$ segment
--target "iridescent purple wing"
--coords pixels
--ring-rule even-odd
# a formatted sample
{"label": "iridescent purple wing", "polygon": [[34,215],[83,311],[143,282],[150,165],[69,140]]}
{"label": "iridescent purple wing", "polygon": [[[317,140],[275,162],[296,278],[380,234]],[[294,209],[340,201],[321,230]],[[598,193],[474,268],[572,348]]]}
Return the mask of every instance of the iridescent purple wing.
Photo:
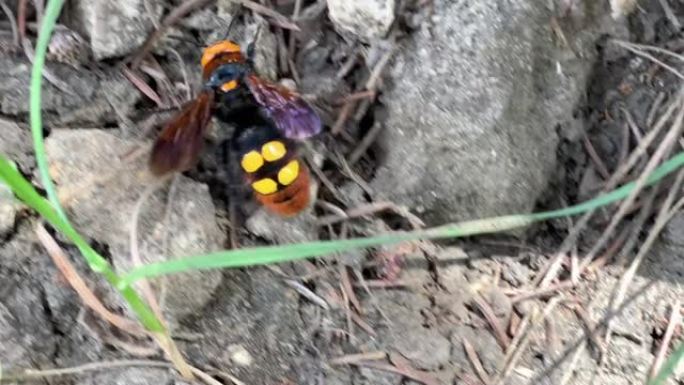
{"label": "iridescent purple wing", "polygon": [[254,75],[250,75],[246,79],[249,87],[256,100],[264,109],[268,115],[274,122],[279,131],[286,137],[294,139],[304,139],[320,133],[322,127],[320,118],[311,106],[297,94],[283,87],[264,80]]}

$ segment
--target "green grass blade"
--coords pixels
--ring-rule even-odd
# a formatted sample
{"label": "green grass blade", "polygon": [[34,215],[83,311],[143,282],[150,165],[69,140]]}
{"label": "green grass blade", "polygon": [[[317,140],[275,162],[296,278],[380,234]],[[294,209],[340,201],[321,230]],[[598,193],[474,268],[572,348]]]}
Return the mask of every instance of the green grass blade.
{"label": "green grass blade", "polygon": [[[16,169],[7,159],[0,155],[0,180],[12,189],[14,193],[19,199],[39,213],[44,219],[73,242],[87,260],[90,267],[95,271],[101,274],[115,287],[119,287],[121,278],[113,271],[105,259],[95,251],[71,225],[59,215],[52,205],[45,198],[41,197],[33,187]],[[164,332],[164,327],[145,303],[130,286],[120,289],[122,295],[147,329],[154,332]]]}
{"label": "green grass blade", "polygon": [[[580,214],[618,201],[628,196],[633,189],[636,183],[631,182],[617,189],[580,204],[563,209],[547,212],[532,214],[536,220],[544,220]],[[664,163],[653,171],[646,180],[646,187],[656,183],[666,176],[684,166],[684,152],[681,152]]]}
{"label": "green grass blade", "polygon": [[466,222],[456,225],[444,226],[422,231],[389,234],[365,238],[359,238],[335,241],[323,241],[277,246],[271,246],[218,252],[176,259],[163,262],[145,265],[123,276],[120,284],[124,287],[140,279],[195,270],[202,270],[218,268],[234,268],[285,262],[325,255],[355,249],[391,244],[420,239],[450,238],[516,228],[531,223],[528,217],[522,216],[511,216],[497,218],[490,221],[476,221]]}
{"label": "green grass blade", "polygon": [[[140,279],[195,270],[201,270],[217,268],[231,268],[285,262],[326,255],[337,252],[396,243],[413,240],[426,239],[452,238],[508,230],[525,226],[538,221],[578,214],[613,203],[628,196],[635,186],[634,181],[606,194],[602,195],[589,201],[564,209],[528,215],[517,215],[492,218],[447,225],[415,232],[390,234],[373,237],[333,241],[322,241],[288,245],[263,247],[219,252],[182,258],[140,266],[122,277],[119,287],[124,287]],[[650,186],[684,165],[684,152],[678,154],[653,171],[647,181]]]}
{"label": "green grass blade", "polygon": [[647,384],[650,385],[663,385],[668,378],[674,373],[676,368],[681,361],[684,360],[684,343],[683,341],[663,365],[659,371],[656,377]]}
{"label": "green grass blade", "polygon": [[[120,278],[111,268],[107,262],[87,243],[69,223],[60,203],[53,183],[49,175],[49,168],[45,152],[42,118],[42,76],[49,42],[64,2],[63,0],[49,0],[46,7],[36,46],[31,76],[29,108],[29,115],[34,147],[35,157],[42,183],[47,193],[49,201],[40,196],[35,190],[11,164],[8,160],[0,155],[0,178],[13,189],[14,193],[23,201],[42,215],[48,222],[71,240],[79,249],[88,263],[91,269],[101,274],[114,286],[118,287]],[[153,332],[165,333],[165,328],[146,304],[130,286],[120,289],[121,294],[138,317],[145,328]]]}
{"label": "green grass blade", "polygon": [[29,114],[36,161],[42,184],[45,189],[49,200],[57,212],[62,218],[66,218],[60,203],[54,186],[49,175],[49,170],[45,152],[41,107],[42,105],[41,95],[42,79],[42,74],[45,62],[47,48],[58,17],[63,4],[63,0],[50,0],[47,5],[38,37],[35,52],[31,75],[30,92],[30,109]]}

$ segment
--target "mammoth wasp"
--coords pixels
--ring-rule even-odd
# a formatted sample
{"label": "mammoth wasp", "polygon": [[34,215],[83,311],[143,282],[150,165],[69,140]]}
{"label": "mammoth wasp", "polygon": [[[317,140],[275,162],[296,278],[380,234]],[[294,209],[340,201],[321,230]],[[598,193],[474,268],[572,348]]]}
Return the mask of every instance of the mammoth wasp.
{"label": "mammoth wasp", "polygon": [[201,59],[203,85],[199,94],[165,125],[153,146],[150,161],[150,170],[158,176],[190,169],[197,163],[203,146],[205,133],[213,117],[234,127],[235,131],[228,143],[230,158],[228,166],[238,168],[245,182],[249,184],[254,198],[270,211],[283,216],[293,216],[308,207],[310,199],[310,177],[308,169],[298,153],[299,141],[320,133],[322,126],[320,118],[311,106],[298,94],[257,76],[253,69],[253,45],[248,46],[247,54],[243,55],[240,45],[228,40],[222,40],[206,48]]}

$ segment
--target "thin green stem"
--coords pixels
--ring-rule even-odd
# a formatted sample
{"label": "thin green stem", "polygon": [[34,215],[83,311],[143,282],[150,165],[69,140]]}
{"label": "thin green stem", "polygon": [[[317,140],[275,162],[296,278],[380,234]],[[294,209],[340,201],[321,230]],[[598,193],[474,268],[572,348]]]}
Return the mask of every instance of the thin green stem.
{"label": "thin green stem", "polygon": [[681,360],[684,359],[684,343],[683,341],[671,355],[665,363],[663,364],[656,377],[649,382],[648,385],[663,385],[668,378],[674,373],[675,369]]}
{"label": "thin green stem", "polygon": [[[8,160],[0,155],[0,180],[10,186],[17,197],[37,211],[45,220],[67,237],[77,246],[92,269],[103,275],[106,280],[116,287],[121,286],[120,278],[111,268],[107,261],[93,249],[69,223],[61,217],[50,203],[42,197],[38,193],[30,184],[12,165]],[[145,328],[155,332],[164,332],[164,327],[147,305],[130,286],[120,289],[122,295],[137,315]]]}
{"label": "thin green stem", "polygon": [[[81,252],[91,268],[102,275],[115,287],[120,287],[120,278],[111,268],[107,261],[98,254],[80,235],[70,224],[62,208],[56,191],[49,174],[49,168],[45,151],[42,118],[42,77],[48,45],[57,20],[64,2],[63,0],[50,0],[47,5],[41,26],[36,47],[32,70],[30,88],[30,122],[36,160],[42,183],[48,195],[48,200],[43,199],[35,190],[7,160],[0,156],[0,178],[10,185],[17,196],[32,207],[42,215],[44,219],[74,242]],[[165,333],[165,329],[147,305],[130,286],[119,289],[122,295],[147,329],[153,332],[161,332]]]}
{"label": "thin green stem", "polygon": [[[280,246],[274,246],[218,252],[209,254],[186,257],[142,266],[134,269],[122,277],[121,288],[141,279],[195,270],[242,267],[290,261],[320,256],[349,250],[423,239],[455,238],[472,235],[504,231],[527,226],[535,222],[578,214],[619,201],[629,195],[635,185],[633,181],[611,192],[583,203],[563,209],[527,215],[516,215],[492,218],[452,224],[415,232],[390,234],[373,237],[331,241],[322,241]],[[647,185],[652,185],[684,165],[684,153],[679,153],[656,169],[648,178]]]}
{"label": "thin green stem", "polygon": [[30,109],[29,114],[36,161],[42,184],[52,205],[60,217],[67,219],[59,201],[56,191],[49,174],[49,168],[45,152],[44,137],[42,119],[42,97],[41,93],[42,85],[42,74],[45,63],[47,49],[49,44],[52,33],[64,2],[63,0],[50,0],[47,5],[45,13],[38,37],[32,69],[30,87]]}

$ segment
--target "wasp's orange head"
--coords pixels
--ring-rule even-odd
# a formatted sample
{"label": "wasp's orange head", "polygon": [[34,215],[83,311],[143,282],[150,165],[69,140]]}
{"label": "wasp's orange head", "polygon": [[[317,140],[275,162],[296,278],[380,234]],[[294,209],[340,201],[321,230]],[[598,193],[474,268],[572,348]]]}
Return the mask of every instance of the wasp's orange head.
{"label": "wasp's orange head", "polygon": [[207,67],[212,61],[218,57],[223,55],[230,56],[234,56],[238,58],[242,58],[241,50],[240,46],[236,43],[228,40],[224,40],[213,44],[205,49],[201,59],[201,63],[203,68]]}

